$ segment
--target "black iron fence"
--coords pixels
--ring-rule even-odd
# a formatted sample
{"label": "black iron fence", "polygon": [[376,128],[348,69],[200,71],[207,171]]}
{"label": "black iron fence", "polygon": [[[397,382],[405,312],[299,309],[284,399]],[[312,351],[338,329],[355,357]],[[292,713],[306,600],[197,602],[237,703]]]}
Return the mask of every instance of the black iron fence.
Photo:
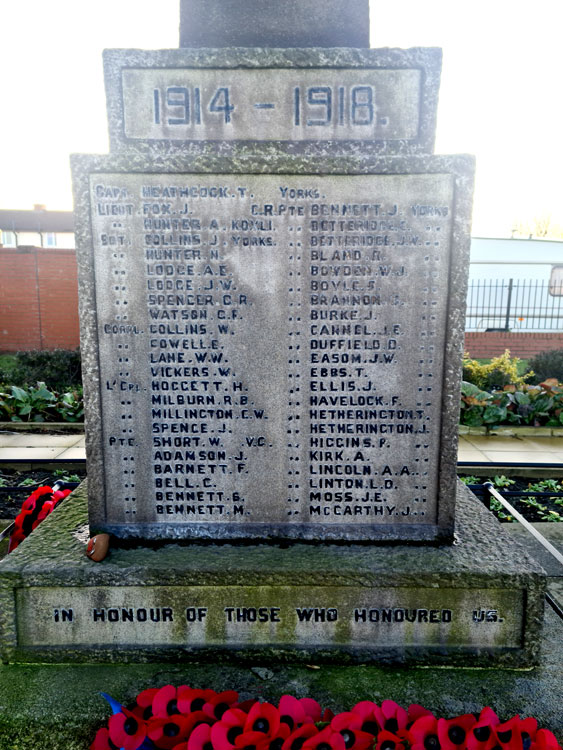
{"label": "black iron fence", "polygon": [[470,281],[467,300],[466,331],[517,331],[521,330],[536,331],[563,331],[563,282],[555,283],[544,280],[527,281],[510,279],[504,280],[483,280],[479,279]]}

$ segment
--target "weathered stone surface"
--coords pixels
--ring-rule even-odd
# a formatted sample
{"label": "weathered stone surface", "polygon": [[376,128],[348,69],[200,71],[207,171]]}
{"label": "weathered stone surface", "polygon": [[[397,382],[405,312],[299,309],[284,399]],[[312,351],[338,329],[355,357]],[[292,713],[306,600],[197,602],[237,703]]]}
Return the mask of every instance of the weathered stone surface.
{"label": "weathered stone surface", "polygon": [[285,0],[281,4],[278,0],[195,0],[181,0],[180,47],[369,47],[369,0]]}
{"label": "weathered stone surface", "polygon": [[77,226],[81,287],[82,352],[85,369],[91,522],[95,531],[146,538],[395,539],[433,540],[450,537],[453,529],[457,418],[472,171],[472,160],[462,157],[421,157],[324,161],[312,159],[197,159],[171,155],[161,165],[130,153],[123,157],[75,159]]}
{"label": "weathered stone surface", "polygon": [[142,660],[208,658],[219,652],[239,660],[241,651],[251,658],[357,661],[529,665],[537,661],[545,582],[541,570],[472,495],[460,485],[457,544],[434,548],[406,546],[378,547],[327,545],[320,547],[297,544],[288,549],[275,546],[181,546],[170,544],[160,548],[114,549],[104,562],[94,565],[85,556],[81,533],[86,516],[84,485],[35,531],[1,566],[1,639],[5,661]]}
{"label": "weathered stone surface", "polygon": [[320,155],[431,152],[433,148],[442,51],[432,48],[408,50],[387,49],[377,50],[318,49],[308,50],[165,50],[161,51],[107,50],[104,54],[111,150],[134,145],[156,159],[170,153],[170,146],[186,154],[278,154],[283,153]]}

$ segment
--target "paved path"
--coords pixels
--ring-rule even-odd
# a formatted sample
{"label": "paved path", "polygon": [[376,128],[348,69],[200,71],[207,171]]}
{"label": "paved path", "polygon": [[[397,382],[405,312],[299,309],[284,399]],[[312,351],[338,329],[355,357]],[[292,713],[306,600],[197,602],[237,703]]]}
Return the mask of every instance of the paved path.
{"label": "paved path", "polygon": [[557,437],[515,437],[462,435],[459,441],[458,461],[481,462],[485,464],[492,462],[497,463],[558,463],[563,465],[563,438]]}
{"label": "paved path", "polygon": [[46,434],[15,432],[0,432],[0,461],[25,460],[85,459],[85,440],[84,435],[79,433],[69,434]]}

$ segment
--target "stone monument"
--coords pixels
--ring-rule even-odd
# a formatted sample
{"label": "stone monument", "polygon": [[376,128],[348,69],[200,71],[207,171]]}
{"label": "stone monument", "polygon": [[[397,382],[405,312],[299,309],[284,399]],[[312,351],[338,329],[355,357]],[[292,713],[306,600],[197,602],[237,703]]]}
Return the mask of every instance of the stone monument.
{"label": "stone monument", "polygon": [[[3,649],[7,660],[172,659],[222,652],[355,661],[530,665],[537,657],[544,585],[540,570],[515,552],[509,538],[456,480],[457,426],[473,171],[471,157],[432,155],[441,59],[439,49],[367,50],[367,2],[341,3],[288,2],[284,26],[271,0],[192,2],[183,5],[181,36],[188,48],[164,51],[110,50],[104,54],[111,155],[73,158],[85,391],[90,533],[111,533],[115,549],[98,567],[80,553],[81,492],[68,504],[56,566],[25,560],[26,545],[4,567]],[[292,12],[308,17],[309,24],[291,23]]]}

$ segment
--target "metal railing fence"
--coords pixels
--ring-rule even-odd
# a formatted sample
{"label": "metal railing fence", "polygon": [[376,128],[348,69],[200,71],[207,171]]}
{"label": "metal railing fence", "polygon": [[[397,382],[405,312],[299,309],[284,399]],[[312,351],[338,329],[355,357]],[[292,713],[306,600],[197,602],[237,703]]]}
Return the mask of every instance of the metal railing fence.
{"label": "metal railing fence", "polygon": [[525,281],[516,279],[490,280],[477,279],[470,281],[467,300],[466,331],[485,331],[489,330],[508,331],[563,331],[563,282],[554,284],[546,280]]}

